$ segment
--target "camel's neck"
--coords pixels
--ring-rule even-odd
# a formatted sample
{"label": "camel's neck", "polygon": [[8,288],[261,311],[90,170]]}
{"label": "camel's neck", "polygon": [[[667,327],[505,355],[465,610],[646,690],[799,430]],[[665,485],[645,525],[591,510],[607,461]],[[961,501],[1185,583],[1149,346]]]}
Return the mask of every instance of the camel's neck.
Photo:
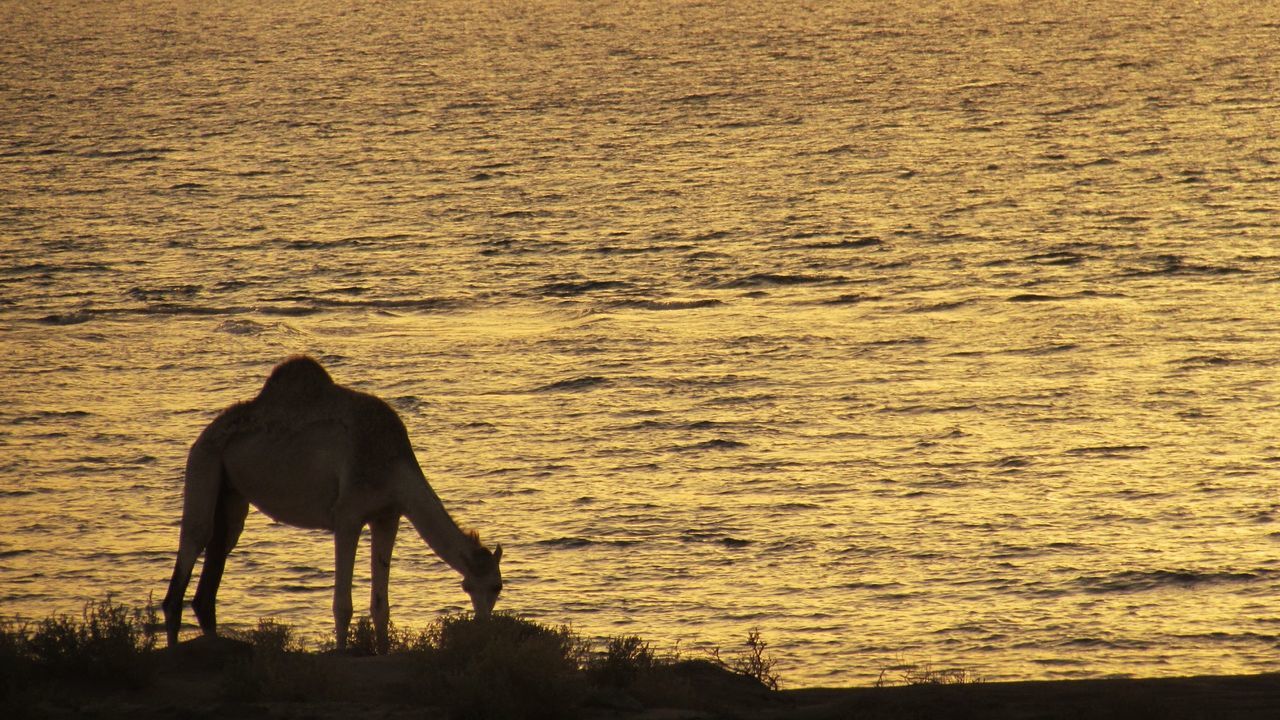
{"label": "camel's neck", "polygon": [[419,534],[439,557],[464,576],[468,573],[467,557],[480,545],[477,540],[458,526],[429,486],[419,470],[411,475],[416,476],[411,485],[403,489],[403,511]]}

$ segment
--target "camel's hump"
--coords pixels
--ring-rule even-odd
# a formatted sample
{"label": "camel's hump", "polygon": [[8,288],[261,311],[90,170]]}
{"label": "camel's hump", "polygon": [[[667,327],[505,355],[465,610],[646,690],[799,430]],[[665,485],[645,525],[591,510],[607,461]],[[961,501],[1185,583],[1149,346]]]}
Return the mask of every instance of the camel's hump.
{"label": "camel's hump", "polygon": [[309,396],[322,392],[335,384],[325,369],[313,358],[306,356],[293,356],[276,366],[268,378],[259,396]]}

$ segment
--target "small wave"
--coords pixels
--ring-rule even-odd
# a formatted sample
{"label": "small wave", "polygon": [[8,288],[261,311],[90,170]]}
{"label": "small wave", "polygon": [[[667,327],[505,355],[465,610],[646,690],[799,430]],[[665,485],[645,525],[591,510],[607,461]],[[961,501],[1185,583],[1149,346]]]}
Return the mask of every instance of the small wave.
{"label": "small wave", "polygon": [[254,336],[262,334],[267,330],[266,326],[251,320],[243,319],[226,320],[218,326],[217,330],[228,334],[240,336]]}
{"label": "small wave", "polygon": [[835,284],[844,282],[844,278],[831,276],[815,275],[764,273],[756,273],[718,284],[716,287],[729,289],[756,288],[772,286],[785,286],[815,284]]}
{"label": "small wave", "polygon": [[[296,300],[313,304],[317,310],[321,308],[363,308],[383,310],[428,311],[444,311],[456,309],[465,305],[464,301],[449,297],[399,298],[363,300],[350,300],[327,298],[311,298],[301,297]],[[356,294],[363,290],[347,290]]]}
{"label": "small wave", "polygon": [[1233,364],[1235,361],[1228,357],[1213,355],[1204,355],[1200,356],[1193,356],[1172,361],[1170,362],[1185,369],[1192,369],[1210,367],[1219,367]]}
{"label": "small wave", "polygon": [[[39,323],[51,325],[69,325],[85,323],[96,317],[122,317],[134,315],[185,315],[206,316],[235,314],[249,312],[250,308],[238,307],[225,307],[190,305],[168,302],[148,304],[144,307],[130,307],[103,309],[84,309],[65,314],[53,314],[38,319]],[[270,307],[259,310],[264,313],[273,313]]]}
{"label": "small wave", "polygon": [[854,293],[850,294],[842,294],[836,297],[821,301],[821,304],[828,305],[851,305],[869,301],[875,301],[884,299],[880,296],[864,295]]}
{"label": "small wave", "polygon": [[428,403],[413,395],[406,395],[392,398],[388,401],[394,408],[402,413],[419,413]]}
{"label": "small wave", "polygon": [[707,543],[718,544],[726,547],[737,548],[744,547],[753,544],[753,541],[720,533],[694,530],[682,532],[679,538],[682,542],[699,543]]}
{"label": "small wave", "polygon": [[775,510],[812,510],[821,509],[822,506],[814,503],[806,502],[786,502],[771,507]]}
{"label": "small wave", "polygon": [[207,316],[233,314],[244,312],[244,308],[195,305],[188,305],[171,302],[164,302],[149,305],[141,309],[123,309],[113,312],[118,315],[134,314],[155,315],[188,315]]}
{"label": "small wave", "polygon": [[1155,267],[1141,268],[1136,268],[1120,273],[1120,277],[1143,277],[1169,275],[1230,275],[1247,274],[1252,272],[1239,267],[1189,263],[1183,257],[1176,255],[1158,255],[1148,260]]}
{"label": "small wave", "polygon": [[39,322],[43,324],[61,326],[80,324],[87,322],[91,319],[93,314],[88,311],[83,310],[79,310],[68,313],[52,314],[40,318]]}
{"label": "small wave", "polygon": [[1067,352],[1079,349],[1079,345],[1072,343],[1066,343],[1064,344],[1054,344],[1042,346],[1009,350],[1003,352],[1002,354],[1036,356],[1054,354],[1062,352]]}
{"label": "small wave", "polygon": [[1125,638],[1079,637],[1062,639],[1054,644],[1059,647],[1103,649],[1116,650],[1124,649],[1139,650],[1151,647],[1152,643],[1144,640]]}
{"label": "small wave", "polygon": [[299,317],[317,314],[323,311],[320,308],[296,305],[292,306],[271,306],[258,308],[258,311],[263,314],[269,315],[289,317]]}
{"label": "small wave", "polygon": [[93,150],[80,153],[81,157],[103,159],[109,162],[150,162],[163,160],[167,154],[175,152],[175,148],[163,147],[139,147],[116,150]]}
{"label": "small wave", "polygon": [[1024,456],[1006,456],[992,462],[991,465],[995,467],[1007,469],[1018,469],[1030,466],[1034,460]]}
{"label": "small wave", "polygon": [[903,587],[902,583],[891,581],[882,582],[868,581],[854,581],[838,585],[839,589],[857,590],[884,590],[894,588]]}
{"label": "small wave", "polygon": [[1065,454],[1075,456],[1087,456],[1120,457],[1127,456],[1138,452],[1142,452],[1151,449],[1146,445],[1115,445],[1113,446],[1092,446],[1073,448],[1065,451]]}
{"label": "small wave", "polygon": [[1028,256],[1024,259],[1032,263],[1049,266],[1067,266],[1080,264],[1085,261],[1085,256],[1070,252],[1064,251],[1053,251],[1055,252],[1041,253]]}
{"label": "small wave", "polygon": [[1204,643],[1237,644],[1242,642],[1275,645],[1280,639],[1280,635],[1266,633],[1246,632],[1237,633],[1223,632],[1189,633],[1180,633],[1173,636],[1181,640],[1191,640],[1197,645]]}
{"label": "small wave", "polygon": [[1078,104],[1045,109],[1040,111],[1041,115],[1047,117],[1055,117],[1060,116],[1082,114],[1108,108],[1110,105],[1106,103],[1093,102]]}
{"label": "small wave", "polygon": [[695,249],[695,246],[686,244],[653,244],[655,245],[629,246],[605,245],[594,248],[593,252],[603,255],[633,256],[637,255],[676,252],[687,252]]}
{"label": "small wave", "polygon": [[1061,296],[1046,295],[1031,293],[1023,293],[1006,298],[1008,302],[1016,302],[1020,303],[1033,302],[1041,302],[1060,301],[1068,298]]}
{"label": "small wave", "polygon": [[184,299],[192,298],[200,292],[200,286],[189,284],[165,286],[151,288],[135,287],[128,291],[128,295],[135,299],[145,301]]}
{"label": "small wave", "polygon": [[727,439],[714,439],[686,446],[680,446],[673,448],[674,451],[679,452],[716,451],[721,451],[734,450],[748,447],[748,443]]}
{"label": "small wave", "polygon": [[537,388],[532,392],[569,392],[589,390],[609,384],[609,379],[599,376],[582,376],[552,383]]}
{"label": "small wave", "polygon": [[649,419],[617,428],[624,431],[666,431],[673,430],[678,431],[707,430],[738,425],[738,423],[705,420],[693,421],[674,420],[674,421]]}
{"label": "small wave", "polygon": [[876,412],[880,413],[914,415],[937,414],[956,412],[966,412],[979,408],[974,404],[961,404],[963,405],[945,406],[911,405],[901,406],[888,406],[877,409]]}
{"label": "small wave", "polygon": [[1169,587],[1187,587],[1212,584],[1245,583],[1256,581],[1275,573],[1263,570],[1241,572],[1231,571],[1155,570],[1151,571],[1124,571],[1104,576],[1080,576],[1074,583],[1089,593],[1140,592]]}
{"label": "small wave", "polygon": [[585,538],[574,536],[567,536],[537,541],[535,543],[536,545],[553,547],[572,548],[577,548],[586,547],[592,545],[592,541]]}
{"label": "small wave", "polygon": [[947,301],[936,303],[920,304],[904,309],[903,312],[914,313],[924,313],[943,312],[961,308],[972,303],[972,300],[965,299],[956,301]]}
{"label": "small wave", "polygon": [[838,241],[809,243],[800,246],[807,249],[832,250],[845,250],[860,249],[882,245],[883,241],[875,237],[863,237],[865,238],[846,239]]}
{"label": "small wave", "polygon": [[76,420],[92,416],[90,412],[77,410],[70,410],[68,411],[39,411],[26,415],[20,416],[11,421],[14,424],[22,424],[37,423],[49,420],[61,421],[62,420]]}
{"label": "small wave", "polygon": [[292,583],[286,583],[278,586],[278,590],[285,593],[294,594],[314,593],[327,591],[329,588],[323,585],[308,585]]}
{"label": "small wave", "polygon": [[626,539],[594,540],[578,536],[565,536],[536,541],[534,544],[541,546],[574,549],[592,546],[628,546],[640,544],[641,540]]}
{"label": "small wave", "polygon": [[696,309],[725,305],[722,301],[714,299],[704,299],[702,300],[674,301],[626,301],[619,303],[614,307],[654,311],[670,311]]}
{"label": "small wave", "polygon": [[682,104],[701,104],[708,103],[714,100],[734,98],[734,94],[730,92],[725,92],[692,93],[670,99],[668,102]]}
{"label": "small wave", "polygon": [[618,281],[597,281],[589,280],[578,282],[555,282],[546,284],[538,288],[538,292],[544,295],[560,297],[571,297],[604,290],[619,290],[628,289],[632,287],[629,283]]}

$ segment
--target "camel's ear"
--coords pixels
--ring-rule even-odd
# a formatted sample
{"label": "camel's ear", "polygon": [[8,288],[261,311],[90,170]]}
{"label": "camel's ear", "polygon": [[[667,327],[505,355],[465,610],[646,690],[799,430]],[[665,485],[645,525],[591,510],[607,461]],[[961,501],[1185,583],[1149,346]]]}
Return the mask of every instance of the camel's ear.
{"label": "camel's ear", "polygon": [[497,544],[497,545],[493,553],[493,557],[495,562],[496,563],[500,562],[502,556],[503,550],[501,544]]}

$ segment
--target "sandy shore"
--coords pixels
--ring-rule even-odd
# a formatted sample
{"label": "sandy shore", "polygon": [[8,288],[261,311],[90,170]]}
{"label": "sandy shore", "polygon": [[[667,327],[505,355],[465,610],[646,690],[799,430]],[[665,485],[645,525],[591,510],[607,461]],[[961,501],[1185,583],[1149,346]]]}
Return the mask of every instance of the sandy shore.
{"label": "sandy shore", "polygon": [[[1272,720],[1280,716],[1280,674],[1151,679],[976,683],[875,688],[834,688],[769,691],[756,681],[695,661],[671,670],[661,681],[684,688],[659,703],[643,702],[643,694],[622,690],[590,690],[582,699],[580,717],[592,720],[691,720],[703,718],[740,718],[744,720],[868,718],[873,719],[957,718],[1022,720],[1063,718]],[[211,650],[195,640],[172,650],[158,651],[151,681],[134,690],[57,682],[5,709],[7,717],[187,718],[191,720],[228,717],[333,720],[353,718],[449,718],[448,711],[420,695],[412,656],[363,657],[307,654],[308,680],[271,698],[237,697],[234,661],[238,648]]]}

